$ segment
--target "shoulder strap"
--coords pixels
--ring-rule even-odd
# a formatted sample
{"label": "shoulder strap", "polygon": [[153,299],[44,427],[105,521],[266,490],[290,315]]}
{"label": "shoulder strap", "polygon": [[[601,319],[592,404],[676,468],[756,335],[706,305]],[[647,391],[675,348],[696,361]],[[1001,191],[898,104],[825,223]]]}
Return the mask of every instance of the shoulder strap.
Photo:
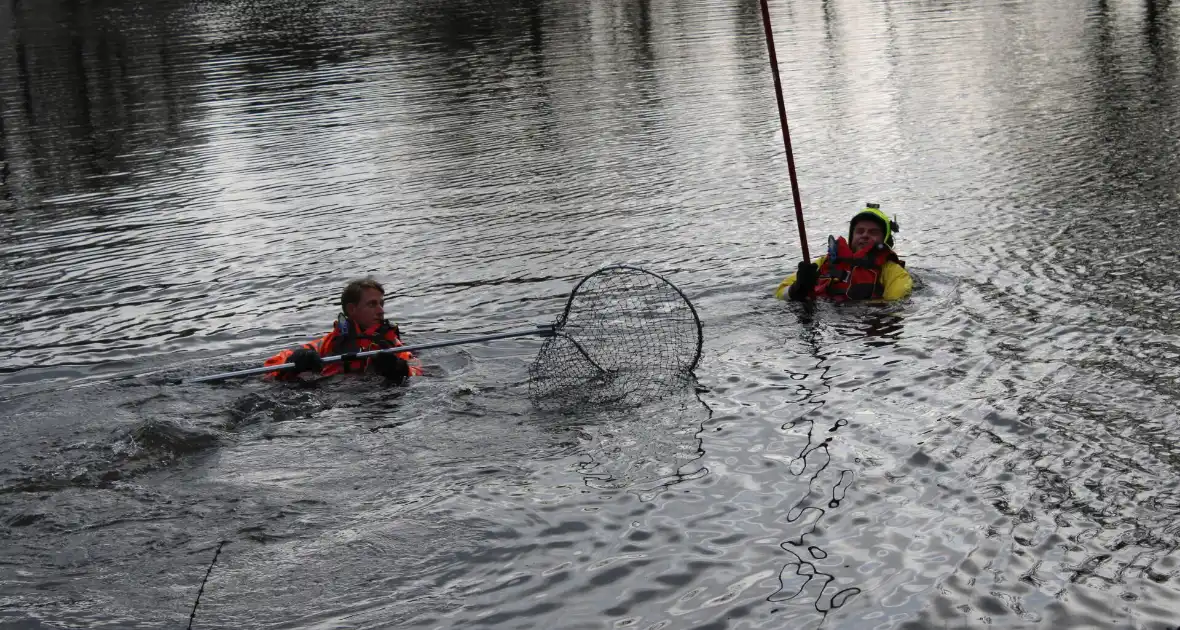
{"label": "shoulder strap", "polygon": [[383,338],[387,338],[390,333],[392,332],[394,336],[400,338],[400,329],[396,323],[392,323],[386,318],[376,330],[374,334],[375,337]]}
{"label": "shoulder strap", "polygon": [[[371,335],[365,334],[358,335],[358,339],[363,339],[384,348],[395,347],[400,344],[400,330],[397,325],[392,323],[385,319],[374,331]],[[392,340],[390,337],[392,332]]]}

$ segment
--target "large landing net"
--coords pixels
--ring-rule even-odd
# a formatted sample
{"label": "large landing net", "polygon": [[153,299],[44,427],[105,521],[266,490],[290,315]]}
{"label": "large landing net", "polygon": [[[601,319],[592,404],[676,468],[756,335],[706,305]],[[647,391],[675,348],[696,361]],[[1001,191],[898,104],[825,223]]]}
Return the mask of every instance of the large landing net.
{"label": "large landing net", "polygon": [[529,396],[537,407],[552,409],[583,405],[632,406],[665,397],[688,386],[702,351],[702,327],[694,306],[678,288],[657,274],[626,265],[613,265],[601,269],[582,279],[570,294],[564,310],[554,326],[554,335],[547,338],[530,368]]}

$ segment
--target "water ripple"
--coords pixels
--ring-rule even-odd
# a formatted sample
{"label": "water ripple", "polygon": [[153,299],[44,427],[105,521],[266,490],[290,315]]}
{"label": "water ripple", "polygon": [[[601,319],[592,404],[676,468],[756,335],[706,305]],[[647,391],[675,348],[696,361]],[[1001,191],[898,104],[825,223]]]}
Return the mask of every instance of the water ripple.
{"label": "water ripple", "polygon": [[[0,619],[16,624],[150,629],[182,623],[208,570],[195,626],[653,628],[1096,626],[1170,627],[1177,600],[1177,448],[1180,341],[1176,247],[1177,14],[1165,2],[1025,5],[985,0],[958,5],[773,1],[771,7],[811,252],[867,200],[900,217],[899,250],[917,281],[913,297],[892,307],[796,307],[769,298],[772,287],[798,263],[797,230],[757,4],[724,0],[609,2],[183,2],[13,5],[0,11],[0,133],[0,539]],[[366,380],[286,386],[249,379],[206,388],[167,380],[239,368],[326,331],[345,279],[372,273],[387,285],[387,309],[412,342],[554,321],[574,283],[603,262],[636,262],[670,276],[696,303],[707,332],[696,392],[639,411],[544,414],[527,405],[525,377],[537,340],[514,340],[422,353],[429,376],[397,390]]]}

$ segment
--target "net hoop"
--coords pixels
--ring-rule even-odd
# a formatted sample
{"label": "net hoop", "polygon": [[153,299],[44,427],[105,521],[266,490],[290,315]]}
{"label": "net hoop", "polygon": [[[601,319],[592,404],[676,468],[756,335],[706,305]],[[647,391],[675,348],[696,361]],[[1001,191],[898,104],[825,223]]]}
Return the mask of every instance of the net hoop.
{"label": "net hoop", "polygon": [[529,369],[529,394],[534,404],[541,408],[578,406],[584,404],[631,406],[658,399],[685,388],[700,360],[703,350],[703,329],[699,315],[687,296],[664,276],[633,265],[614,264],[604,266],[584,277],[573,287],[554,325],[554,335],[547,339]]}
{"label": "net hoop", "polygon": [[695,307],[686,295],[673,283],[661,275],[636,266],[624,264],[613,264],[604,266],[582,278],[570,292],[563,310],[555,324],[555,330],[560,331],[565,325],[579,289],[587,282],[597,276],[616,270],[627,270],[652,276],[668,286],[683,300],[694,320],[697,335],[696,352],[685,371],[692,372],[699,362],[703,351],[703,327]]}

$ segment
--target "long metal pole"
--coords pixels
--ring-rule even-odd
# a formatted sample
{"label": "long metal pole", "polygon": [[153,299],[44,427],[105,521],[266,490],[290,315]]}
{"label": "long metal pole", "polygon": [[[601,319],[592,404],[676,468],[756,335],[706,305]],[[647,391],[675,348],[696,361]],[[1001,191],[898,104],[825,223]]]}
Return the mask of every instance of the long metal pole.
{"label": "long metal pole", "polygon": [[768,4],[767,0],[760,0],[762,14],[774,84],[788,167],[801,245],[803,261],[811,261],[809,253],[800,196],[788,127],[787,116],[782,92],[777,59],[773,38]]}

